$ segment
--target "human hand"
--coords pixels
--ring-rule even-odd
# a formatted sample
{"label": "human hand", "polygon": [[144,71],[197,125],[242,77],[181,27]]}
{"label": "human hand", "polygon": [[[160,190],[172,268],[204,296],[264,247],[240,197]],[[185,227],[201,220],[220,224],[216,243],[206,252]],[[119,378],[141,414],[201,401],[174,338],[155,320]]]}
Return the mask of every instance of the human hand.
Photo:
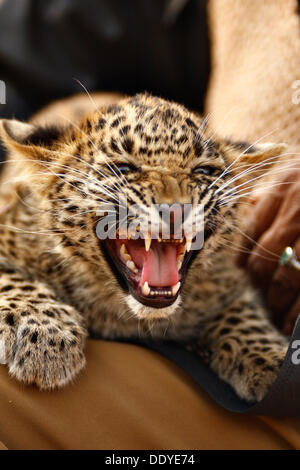
{"label": "human hand", "polygon": [[242,240],[241,251],[238,257],[238,264],[244,266],[248,269],[255,284],[262,288],[267,305],[273,313],[275,323],[282,328],[285,334],[291,334],[294,326],[295,321],[300,313],[300,272],[292,267],[279,265],[279,259],[286,246],[290,246],[294,248],[298,260],[300,260],[300,162],[296,160],[293,169],[285,170],[279,182],[275,182],[273,188],[269,189],[271,184],[266,183],[267,189],[258,193],[254,199],[254,203],[246,222],[245,235]]}

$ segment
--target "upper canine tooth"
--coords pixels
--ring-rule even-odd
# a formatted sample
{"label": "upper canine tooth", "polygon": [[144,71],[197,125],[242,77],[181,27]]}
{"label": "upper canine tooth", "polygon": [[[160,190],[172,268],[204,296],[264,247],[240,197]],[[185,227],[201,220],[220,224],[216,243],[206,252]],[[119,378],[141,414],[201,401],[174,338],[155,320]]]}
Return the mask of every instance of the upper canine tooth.
{"label": "upper canine tooth", "polygon": [[181,284],[180,282],[181,281],[177,282],[178,283],[172,286],[172,294],[174,297],[177,293],[179,289]]}
{"label": "upper canine tooth", "polygon": [[145,237],[144,239],[146,252],[148,252],[150,248],[151,244],[151,237]]}
{"label": "upper canine tooth", "polygon": [[186,251],[189,252],[191,250],[192,238],[188,237],[186,237]]}
{"label": "upper canine tooth", "polygon": [[178,260],[177,263],[177,270],[179,271],[181,269],[182,265],[182,261]]}
{"label": "upper canine tooth", "polygon": [[138,270],[135,265],[133,261],[129,260],[131,261],[127,261],[126,264],[126,265],[128,268],[136,273],[138,272]]}
{"label": "upper canine tooth", "polygon": [[147,281],[143,284],[142,289],[142,293],[147,296],[150,294],[150,288]]}

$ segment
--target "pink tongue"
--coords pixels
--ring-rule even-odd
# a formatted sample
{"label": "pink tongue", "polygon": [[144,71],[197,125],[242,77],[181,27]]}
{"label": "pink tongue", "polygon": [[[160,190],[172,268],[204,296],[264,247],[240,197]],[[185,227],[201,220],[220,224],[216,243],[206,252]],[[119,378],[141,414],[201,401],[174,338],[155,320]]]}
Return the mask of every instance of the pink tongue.
{"label": "pink tongue", "polygon": [[179,279],[178,277],[177,260],[177,251],[176,246],[153,243],[149,251],[150,252],[145,252],[145,256],[143,266],[141,281],[142,285],[147,281],[149,286],[158,287],[171,286],[177,283]]}

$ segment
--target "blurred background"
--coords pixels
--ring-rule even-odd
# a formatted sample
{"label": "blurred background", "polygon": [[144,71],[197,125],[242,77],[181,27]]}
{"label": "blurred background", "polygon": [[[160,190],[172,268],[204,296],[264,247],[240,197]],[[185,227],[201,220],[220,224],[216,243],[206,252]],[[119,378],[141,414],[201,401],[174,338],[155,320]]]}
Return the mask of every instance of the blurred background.
{"label": "blurred background", "polygon": [[0,105],[0,117],[15,117],[19,119],[26,119],[39,108],[50,101],[84,91],[76,80],[80,81],[88,90],[117,91],[129,94],[145,91],[184,103],[191,108],[202,111],[210,68],[206,0],[0,0],[0,79],[6,83],[6,105]]}

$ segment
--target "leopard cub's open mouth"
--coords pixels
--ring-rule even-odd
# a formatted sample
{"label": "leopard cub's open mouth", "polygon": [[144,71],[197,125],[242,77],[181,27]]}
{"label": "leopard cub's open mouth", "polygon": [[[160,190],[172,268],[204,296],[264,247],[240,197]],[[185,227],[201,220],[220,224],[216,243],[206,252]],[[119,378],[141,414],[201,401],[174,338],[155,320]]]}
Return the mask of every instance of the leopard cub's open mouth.
{"label": "leopard cub's open mouth", "polygon": [[181,239],[176,239],[172,237],[169,239],[151,239],[149,235],[142,233],[138,239],[133,239],[131,234],[126,232],[125,236],[117,232],[116,238],[102,241],[102,246],[109,263],[122,286],[128,289],[137,300],[145,305],[157,308],[162,308],[171,305],[177,298],[183,285],[186,271],[192,257],[191,246],[192,240],[185,237]]}

